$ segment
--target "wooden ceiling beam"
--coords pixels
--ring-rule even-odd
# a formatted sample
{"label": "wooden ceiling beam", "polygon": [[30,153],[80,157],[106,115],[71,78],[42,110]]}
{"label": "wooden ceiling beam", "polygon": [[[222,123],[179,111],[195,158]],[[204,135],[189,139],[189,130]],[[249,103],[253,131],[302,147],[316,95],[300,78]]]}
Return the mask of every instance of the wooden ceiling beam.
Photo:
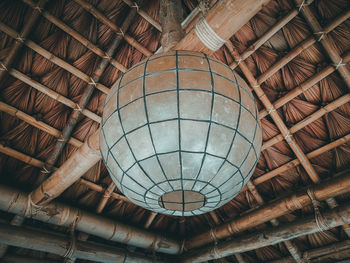
{"label": "wooden ceiling beam", "polygon": [[136,40],[128,34],[126,32],[123,28],[119,27],[115,24],[101,12],[97,9],[91,4],[82,0],[74,0],[74,1],[101,22],[106,25],[119,36],[124,38],[126,42],[132,46],[146,56],[150,56],[154,53],[151,52],[143,46]]}
{"label": "wooden ceiling beam", "polygon": [[82,232],[109,240],[118,242],[137,247],[144,248],[157,252],[169,254],[179,254],[181,251],[181,243],[173,239],[160,234],[155,233],[135,227],[94,214],[85,211],[81,209],[71,207],[54,201],[44,206],[40,206],[34,205],[31,201],[30,194],[26,194],[11,188],[0,185],[0,190],[2,197],[0,200],[0,209],[4,211],[22,216],[29,217],[47,223],[65,227],[71,227],[74,222],[75,229]]}
{"label": "wooden ceiling beam", "polygon": [[[304,0],[295,0],[296,5],[300,7],[302,13],[307,23],[310,27],[314,33],[314,37],[320,42],[326,52],[326,53],[331,60],[347,86],[350,90],[350,71],[344,64],[337,50],[333,47],[328,39],[326,34],[324,34],[323,29],[308,5],[304,4]],[[350,12],[350,10],[347,11]]]}
{"label": "wooden ceiling beam", "polygon": [[327,230],[346,224],[350,224],[350,204],[345,204],[347,205],[340,206],[334,209],[328,210],[322,214],[322,216],[326,223],[321,230],[315,216],[311,216],[288,223],[281,226],[271,228],[246,235],[241,236],[231,240],[219,243],[216,245],[207,247],[193,251],[189,251],[180,257],[184,260],[182,262],[187,263],[202,262],[206,260],[213,260],[235,254],[249,251],[268,246],[277,244],[286,240],[291,240],[298,237],[315,233]]}
{"label": "wooden ceiling beam", "polygon": [[[41,15],[45,18],[50,22],[75,39],[88,49],[90,50],[97,55],[102,58],[108,58],[110,64],[122,72],[126,72],[127,68],[116,60],[111,57],[107,56],[106,52],[101,49],[96,45],[91,42],[78,32],[73,29],[66,24],[61,20],[51,14],[47,11],[43,9],[42,10]],[[25,3],[30,6],[30,7],[35,8],[36,4],[34,1],[30,0],[21,0]]]}
{"label": "wooden ceiling beam", "polygon": [[[200,247],[206,244],[223,239],[235,234],[264,223],[268,221],[286,214],[290,213],[312,203],[305,189],[302,189],[296,192],[294,192],[283,198],[272,201],[260,207],[237,218],[202,233],[194,236],[186,240],[185,244],[185,248],[189,250]],[[313,185],[308,188],[314,189],[315,195],[317,200],[322,201],[350,191],[350,169],[338,176],[335,176],[317,185]]]}
{"label": "wooden ceiling beam", "polygon": [[[25,45],[54,64],[62,68],[78,78],[84,81],[89,84],[90,82],[91,84],[91,77],[81,71],[67,62],[51,53],[32,41],[27,39],[24,43]],[[1,22],[0,23],[0,30],[8,35],[13,38],[16,39],[18,35],[18,33],[6,25]],[[109,90],[107,87],[100,83],[96,83],[96,88],[100,90],[102,92],[106,94],[107,94]]]}
{"label": "wooden ceiling beam", "polygon": [[1,223],[0,226],[0,242],[12,246],[20,247],[59,255],[64,257],[68,254],[81,259],[110,263],[115,262],[136,262],[149,263],[154,262],[152,258],[141,254],[137,254],[126,250],[126,249],[94,242],[75,240],[75,237],[71,238],[61,234],[56,234],[45,232],[39,229],[33,229],[5,224]]}

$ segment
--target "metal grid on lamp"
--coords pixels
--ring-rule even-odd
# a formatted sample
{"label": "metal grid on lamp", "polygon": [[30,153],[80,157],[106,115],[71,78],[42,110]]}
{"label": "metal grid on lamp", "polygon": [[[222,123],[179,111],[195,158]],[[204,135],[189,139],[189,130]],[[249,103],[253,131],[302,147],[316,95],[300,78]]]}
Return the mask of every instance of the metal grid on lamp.
{"label": "metal grid on lamp", "polygon": [[246,83],[226,65],[199,52],[187,51],[172,51],[167,53],[152,56],[128,70],[118,81],[106,99],[103,115],[100,143],[102,156],[109,172],[117,186],[128,198],[136,204],[159,213],[184,216],[201,214],[219,207],[229,201],[238,194],[253,172],[259,156],[262,138],[255,101]]}

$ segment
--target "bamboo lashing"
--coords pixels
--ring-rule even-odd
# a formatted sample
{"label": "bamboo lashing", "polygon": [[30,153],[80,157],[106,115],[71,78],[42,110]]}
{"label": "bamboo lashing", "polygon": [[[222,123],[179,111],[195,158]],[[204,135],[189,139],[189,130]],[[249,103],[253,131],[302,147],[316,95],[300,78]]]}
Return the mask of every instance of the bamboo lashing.
{"label": "bamboo lashing", "polygon": [[106,25],[119,36],[123,37],[127,43],[128,43],[136,49],[146,56],[148,56],[152,55],[152,52],[151,52],[144,47],[137,41],[128,34],[123,29],[119,27],[105,16],[103,13],[98,10],[91,4],[82,0],[73,0],[88,12],[92,14],[97,19],[101,22]]}
{"label": "bamboo lashing", "polygon": [[[95,53],[97,55],[102,58],[106,57],[106,52],[105,52],[76,31],[70,27],[61,20],[57,18],[44,9],[42,9],[41,15],[47,19],[50,22],[55,25],[62,30],[78,41],[88,49]],[[121,64],[116,60],[111,57],[109,57],[109,63],[116,68],[122,72],[124,72],[128,69],[125,66]],[[27,4],[33,8],[35,8],[36,4],[31,0],[22,0],[23,2]]]}

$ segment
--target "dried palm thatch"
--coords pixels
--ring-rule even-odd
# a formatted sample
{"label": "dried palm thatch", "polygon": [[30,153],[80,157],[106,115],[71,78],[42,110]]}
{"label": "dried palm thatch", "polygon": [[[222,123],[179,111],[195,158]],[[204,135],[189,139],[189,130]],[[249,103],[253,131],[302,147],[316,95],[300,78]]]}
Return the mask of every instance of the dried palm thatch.
{"label": "dried palm thatch", "polygon": [[[339,72],[339,67],[350,68],[349,64],[334,65],[329,56],[319,40],[326,38],[332,50],[341,56],[344,64],[349,63],[350,39],[350,5],[348,0],[316,0],[306,6],[326,30],[315,34],[295,2],[287,0],[272,0],[230,39],[230,43],[213,54],[218,59],[236,69],[241,76],[247,78],[247,70],[260,86],[264,96],[255,94],[260,112],[264,144],[259,162],[251,181],[255,189],[247,188],[227,204],[211,213],[185,219],[181,218],[154,214],[127,201],[113,185],[104,164],[100,161],[79,180],[62,194],[58,199],[94,212],[97,208],[104,216],[183,238],[197,235],[255,209],[261,205],[306,185],[312,185],[315,181],[310,174],[314,171],[319,181],[323,181],[335,173],[350,168],[350,107],[349,88]],[[116,36],[120,36],[122,41],[98,80],[98,86],[94,90],[65,147],[53,165],[58,167],[73,154],[82,143],[98,129],[104,100],[109,87],[120,77],[123,71],[145,58],[145,54],[154,53],[159,47],[160,34],[159,27],[152,25],[158,23],[159,1],[145,1],[138,11],[151,19],[135,16],[129,29],[122,34],[115,29],[121,27],[131,9],[129,1],[88,0],[61,0],[47,2],[32,31],[17,53],[14,62],[7,69],[9,73],[0,78],[0,183],[31,191],[46,176],[44,166],[46,158],[53,152],[61,133],[89,85],[89,81]],[[10,34],[9,30],[19,33],[32,15],[36,2],[28,0],[5,0],[0,2],[0,62],[4,61],[15,44],[20,40]],[[227,258],[223,262],[264,262],[290,256],[288,244],[281,243]],[[339,228],[300,237],[293,241],[297,250],[304,251],[324,246],[348,238],[343,229]],[[313,212],[313,208],[308,206],[277,219],[283,224]],[[182,2],[186,15],[199,5],[199,0],[186,0]],[[303,154],[297,155],[285,137],[287,131],[291,134],[294,142]],[[10,252],[46,258],[44,254],[32,254],[25,249],[23,253],[11,248]],[[349,202],[349,196],[345,194],[336,200],[341,203]],[[267,108],[261,97],[267,98],[275,108]],[[267,222],[246,232],[265,228],[271,223]],[[309,159],[310,170],[300,158],[304,156]],[[95,15],[91,6],[104,16]],[[237,53],[243,60],[237,59]]]}

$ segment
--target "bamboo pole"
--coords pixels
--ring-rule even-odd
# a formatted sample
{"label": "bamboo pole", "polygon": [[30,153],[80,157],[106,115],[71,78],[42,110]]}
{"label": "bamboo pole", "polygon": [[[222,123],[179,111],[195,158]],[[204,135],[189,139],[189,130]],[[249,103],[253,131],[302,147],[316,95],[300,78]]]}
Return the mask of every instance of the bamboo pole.
{"label": "bamboo pole", "polygon": [[78,150],[73,153],[70,158],[65,161],[57,170],[31,193],[32,202],[35,204],[42,205],[47,203],[58,196],[76,181],[101,159],[99,148],[99,130],[97,130],[92,136],[88,138]]}
{"label": "bamboo pole", "polygon": [[91,4],[82,0],[73,0],[88,12],[92,14],[97,19],[101,22],[106,25],[119,36],[122,36],[125,40],[128,43],[139,51],[146,56],[150,56],[153,54],[149,50],[142,46],[142,45],[129,35],[126,32],[123,28],[119,27],[116,25],[110,20],[104,14],[98,10]]}
{"label": "bamboo pole", "polygon": [[[342,59],[338,53],[335,49],[330,43],[326,35],[325,35],[321,26],[312,12],[307,5],[302,5],[304,6],[301,6],[301,11],[306,21],[311,28],[316,38],[318,36],[318,40],[322,45],[332,62],[333,62],[336,69],[339,73],[343,79],[349,90],[350,88],[350,72],[347,68],[342,61]],[[303,0],[295,0],[295,3],[300,6],[303,2],[301,1]]]}
{"label": "bamboo pole", "polygon": [[350,224],[350,204],[345,204],[347,205],[337,207],[337,208],[329,210],[322,215],[326,223],[321,229],[316,221],[314,216],[312,216],[289,223],[282,226],[269,228],[265,230],[235,238],[235,239],[223,242],[216,245],[207,247],[191,252],[185,253],[182,257],[184,263],[191,262],[191,263],[198,262],[202,262],[206,260],[211,260],[220,258],[235,254],[249,251],[263,247],[276,244],[286,240],[290,240],[302,236],[307,235],[326,230],[346,224]]}
{"label": "bamboo pole", "polygon": [[[29,85],[39,91],[51,98],[73,109],[77,110],[78,108],[77,103],[74,102],[68,98],[56,92],[36,81],[32,79],[26,75],[17,70],[13,68],[12,68],[10,69],[9,70],[9,74],[14,77]],[[99,123],[101,122],[101,117],[95,113],[87,109],[82,109],[81,111],[83,115]]]}
{"label": "bamboo pole", "polygon": [[[326,67],[304,82],[286,94],[282,97],[276,100],[273,104],[274,108],[277,109],[281,107],[299,95],[306,91],[310,88],[317,84],[317,83],[331,74],[335,71],[333,64],[331,64]],[[344,63],[346,63],[346,64],[350,62],[350,52],[346,52],[346,53],[342,58]],[[268,115],[268,113],[266,109],[265,109],[259,112],[259,118],[261,119],[266,116]]]}
{"label": "bamboo pole", "polygon": [[[269,0],[223,0],[217,2],[208,12],[201,26],[207,24],[215,34],[202,34],[205,36],[215,40],[217,42],[216,49],[220,47],[219,43],[224,44],[222,41],[226,41],[245,24],[257,13],[261,10],[261,8],[269,2]],[[205,52],[203,53],[211,54],[215,51],[209,48],[201,41],[196,32],[199,29],[195,27],[189,31],[176,47],[177,50],[191,50]]]}
{"label": "bamboo pole", "polygon": [[116,187],[114,183],[112,182],[106,189],[104,192],[102,197],[97,207],[96,212],[98,214],[100,214],[103,210],[112,194],[114,191]]}
{"label": "bamboo pole", "polygon": [[[20,152],[4,145],[0,143],[0,153],[2,153],[11,157],[35,167],[42,168],[44,167],[44,162],[35,158]],[[103,188],[102,186],[95,183],[82,178],[81,178],[76,181],[77,184],[81,184],[85,186],[91,190],[101,193],[104,193],[107,189]],[[116,200],[121,200],[128,203],[132,203],[131,201],[124,196],[120,194],[113,192],[111,194],[111,198],[115,199]],[[55,171],[58,168],[54,168]]]}
{"label": "bamboo pole", "polygon": [[[19,119],[53,136],[57,138],[60,138],[62,134],[59,130],[39,120],[38,120],[31,116],[23,112],[18,109],[11,106],[1,101],[0,102],[0,111],[5,112],[10,115]],[[84,143],[75,138],[70,138],[68,142],[70,144],[76,147],[79,147]]]}
{"label": "bamboo pole", "polygon": [[[74,75],[78,78],[88,83],[91,83],[91,78],[86,74],[81,71],[75,67],[71,65],[62,59],[56,56],[52,53],[39,46],[39,45],[30,40],[27,39],[24,43],[25,45],[45,58],[56,65],[64,69]],[[0,23],[0,30],[8,35],[13,38],[17,38],[18,37],[18,33],[6,25],[1,22]],[[96,83],[96,88],[100,90],[102,92],[106,94],[108,93],[109,89],[107,87],[100,83]]]}
{"label": "bamboo pole", "polygon": [[132,8],[136,8],[138,14],[142,17],[149,23],[159,31],[161,32],[162,30],[160,23],[154,19],[139,7],[139,6],[135,1],[129,0],[124,0],[122,1],[128,5],[128,6]]}
{"label": "bamboo pole", "polygon": [[35,25],[38,18],[42,9],[45,5],[47,1],[48,0],[41,0],[36,4],[36,8],[33,11],[28,21],[25,21],[24,25],[20,33],[19,33],[14,37],[16,41],[15,42],[12,48],[9,53],[5,58],[3,62],[0,63],[0,83],[1,83],[6,73],[7,69],[11,67],[17,56],[21,47],[26,41],[27,36],[29,35]]}
{"label": "bamboo pole", "polygon": [[[296,16],[297,16],[299,12],[298,11],[297,9],[293,9],[284,17],[275,24],[251,45],[244,51],[242,52],[241,57],[242,60],[246,60],[249,57],[256,51],[267,41],[276,33],[280,30]],[[231,69],[235,69],[238,65],[239,63],[235,61],[230,64]]]}
{"label": "bamboo pole", "polygon": [[8,245],[41,251],[55,254],[65,257],[68,253],[75,257],[82,259],[108,263],[117,262],[145,262],[152,263],[152,259],[140,254],[129,252],[127,250],[113,246],[91,242],[84,242],[72,239],[62,235],[44,232],[38,229],[32,229],[4,224],[0,224],[0,242]]}
{"label": "bamboo pole", "polygon": [[[289,131],[293,134],[310,124],[312,123],[323,116],[328,113],[349,102],[350,102],[350,94],[345,94],[332,102],[324,106],[323,106],[312,114],[300,121],[290,128]],[[262,151],[270,147],[279,142],[283,141],[283,137],[280,133],[267,141],[264,142],[262,146]]]}
{"label": "bamboo pole", "polygon": [[44,206],[37,206],[32,204],[29,195],[4,186],[0,186],[0,190],[2,197],[0,200],[0,209],[4,211],[22,216],[29,217],[47,223],[66,227],[70,227],[75,221],[75,229],[82,232],[109,240],[127,244],[132,246],[149,249],[158,252],[170,254],[176,254],[180,253],[181,247],[180,243],[170,238],[131,226],[94,214],[56,202],[52,202]]}
{"label": "bamboo pole", "polygon": [[[346,241],[339,242],[324,246],[319,248],[313,249],[303,252],[303,257],[307,259],[312,263],[317,262],[322,263],[321,258],[324,256],[328,256],[328,258],[334,256],[334,254],[340,254],[341,256],[342,252],[345,252],[350,258],[350,241],[346,239]],[[269,263],[294,263],[293,258],[289,257],[285,257],[280,259],[269,261]],[[325,261],[328,262],[330,261]]]}
{"label": "bamboo pole", "polygon": [[[234,234],[259,225],[273,219],[292,212],[305,206],[311,204],[311,200],[308,195],[306,189],[302,189],[294,193],[293,193],[281,199],[276,200],[262,206],[237,218],[205,232],[192,237],[185,241],[185,248],[188,250],[199,247],[214,241],[226,238]],[[341,175],[332,177],[332,178],[317,185],[310,186],[314,191],[317,200],[321,201],[350,191],[350,174],[348,169],[346,173]]]}
{"label": "bamboo pole", "polygon": [[[283,136],[290,147],[300,161],[300,163],[303,167],[309,176],[311,180],[315,183],[319,183],[320,179],[318,175],[312,166],[309,160],[306,156],[302,151],[300,147],[296,142],[294,138],[291,136],[290,132],[280,116],[273,106],[272,104],[264,92],[251,72],[243,60],[239,65],[243,73],[246,77],[249,83],[264,106],[270,113],[270,115]],[[226,44],[236,61],[241,57],[240,56],[230,41],[229,40]]]}
{"label": "bamboo pole", "polygon": [[[55,25],[63,31],[70,35],[88,49],[90,50],[102,58],[106,57],[107,54],[101,49],[76,31],[70,27],[61,20],[57,18],[42,8],[41,15],[44,17],[50,22]],[[112,58],[109,58],[109,63],[116,68],[122,72],[126,72],[127,68],[116,60]],[[31,0],[21,0],[28,5],[33,8],[35,8],[36,4]]]}

